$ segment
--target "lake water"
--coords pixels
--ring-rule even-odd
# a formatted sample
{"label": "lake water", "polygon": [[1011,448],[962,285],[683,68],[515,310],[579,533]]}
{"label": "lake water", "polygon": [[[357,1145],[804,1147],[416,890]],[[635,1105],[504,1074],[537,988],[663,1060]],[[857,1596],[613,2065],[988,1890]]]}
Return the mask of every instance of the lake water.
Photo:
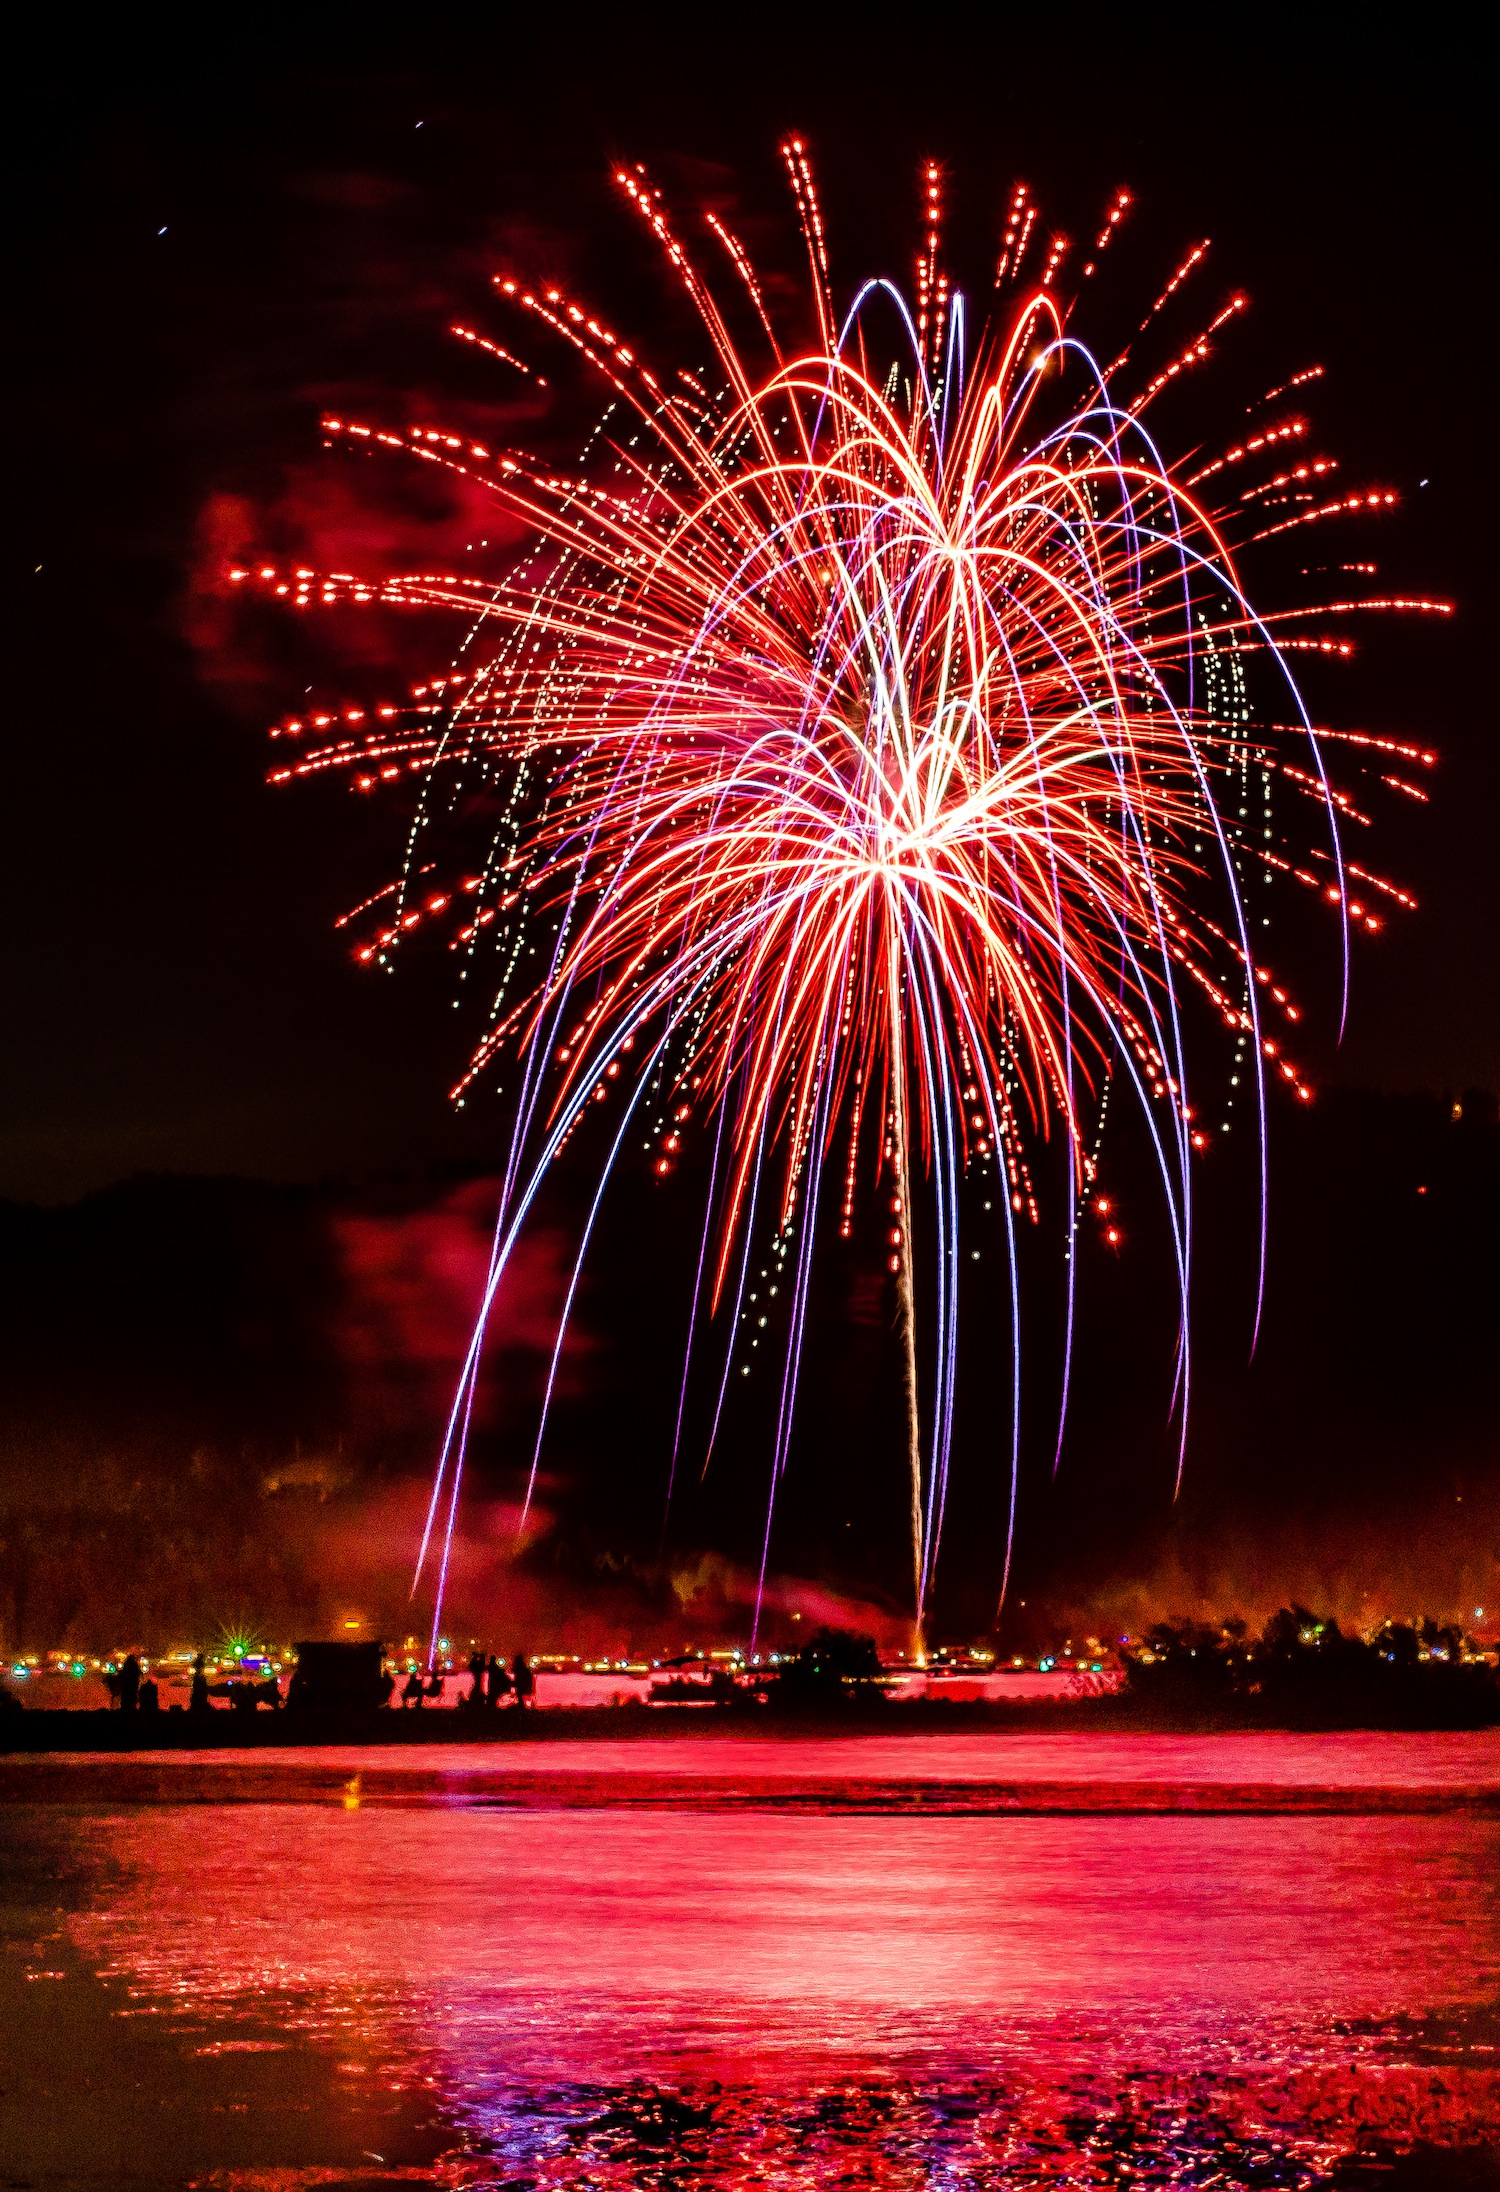
{"label": "lake water", "polygon": [[1128,1736],[1062,1735],[514,1742],[500,1753],[295,1752],[0,1761],[0,2185],[296,2187],[688,2187],[1471,2186],[1500,2184],[1500,1736]]}

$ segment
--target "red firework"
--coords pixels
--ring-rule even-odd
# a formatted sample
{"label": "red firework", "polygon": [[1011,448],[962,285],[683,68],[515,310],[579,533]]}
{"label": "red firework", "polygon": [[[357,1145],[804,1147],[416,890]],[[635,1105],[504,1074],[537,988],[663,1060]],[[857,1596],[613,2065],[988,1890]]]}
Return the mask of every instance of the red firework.
{"label": "red firework", "polygon": [[[715,368],[665,376],[577,300],[505,275],[499,298],[605,384],[611,408],[583,463],[563,469],[445,428],[325,420],[327,438],[440,465],[493,497],[532,542],[500,575],[360,577],[263,567],[258,578],[297,607],[354,602],[452,610],[467,627],[452,666],[403,705],[279,725],[301,749],[277,780],[343,770],[360,791],[416,779],[425,823],[480,786],[500,818],[479,862],[447,881],[425,860],[358,909],[360,960],[382,962],[436,921],[468,962],[495,954],[499,995],[455,1099],[504,1054],[520,1059],[520,1083],[488,1289],[443,1447],[423,1551],[450,1541],[484,1326],[498,1280],[544,1173],[601,1105],[614,1107],[598,1192],[632,1138],[669,1174],[691,1124],[708,1125],[715,1150],[692,1329],[718,1315],[728,1327],[714,1425],[761,1337],[744,1318],[752,1237],[768,1235],[781,1365],[767,1516],[787,1461],[815,1245],[828,1222],[848,1233],[860,1184],[889,1197],[888,1255],[903,1312],[915,1608],[920,1627],[942,1530],[958,1353],[961,1243],[977,1220],[962,1183],[978,1173],[1015,1283],[1017,1225],[1041,1215],[1031,1152],[1056,1144],[1071,1339],[1073,1242],[1091,1196],[1114,1246],[1122,1230],[1094,1187],[1102,1110],[1113,1079],[1132,1091],[1157,1156],[1182,1301],[1177,1403],[1187,1423],[1193,1158],[1208,1145],[1188,1088],[1204,1023],[1228,1029],[1264,1151],[1267,1081],[1311,1094],[1277,1031],[1298,1009],[1262,959],[1251,900],[1263,880],[1295,877],[1336,910],[1345,936],[1406,895],[1343,857],[1337,821],[1358,811],[1328,779],[1321,745],[1339,737],[1400,791],[1433,755],[1372,735],[1313,728],[1291,672],[1295,652],[1349,653],[1343,620],[1375,609],[1446,612],[1447,604],[1374,594],[1274,609],[1251,601],[1243,553],[1293,529],[1391,508],[1389,488],[1331,493],[1334,460],[1315,452],[1295,377],[1251,408],[1251,428],[1214,456],[1167,462],[1146,422],[1153,401],[1203,364],[1247,300],[1236,293],[1163,353],[1160,334],[1191,293],[1208,245],[1188,253],[1121,354],[1103,366],[1071,328],[1131,203],[1118,193],[1068,297],[1065,241],[1045,235],[1024,187],[1010,201],[989,320],[976,330],[941,261],[941,177],[929,167],[913,306],[887,282],[868,282],[836,311],[813,172],[797,140],[784,147],[811,273],[812,340],[784,343],[744,248],[714,214],[704,224],[713,277],[639,168],[616,178],[696,310]],[[1270,820],[1273,782],[1321,820],[1322,855],[1292,852]],[[937,1250],[918,1286],[910,1214],[919,1189],[933,1198]],[[918,1406],[918,1299],[932,1304],[932,1397]],[[1013,1332],[1011,1523],[1019,1439],[1019,1332]],[[508,370],[533,368],[472,328],[454,329]]]}

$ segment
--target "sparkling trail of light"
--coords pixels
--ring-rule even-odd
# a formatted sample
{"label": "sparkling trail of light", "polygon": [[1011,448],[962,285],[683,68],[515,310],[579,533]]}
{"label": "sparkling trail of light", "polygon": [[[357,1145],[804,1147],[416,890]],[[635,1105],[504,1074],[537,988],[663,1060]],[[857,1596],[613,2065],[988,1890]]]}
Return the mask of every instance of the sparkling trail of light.
{"label": "sparkling trail of light", "polygon": [[[416,1576],[437,1551],[436,1640],[486,1327],[514,1245],[546,1175],[597,1105],[623,1095],[569,1283],[546,1384],[549,1405],[586,1247],[638,1113],[655,1111],[655,1170],[673,1172],[690,1123],[713,1123],[714,1157],[673,1452],[674,1476],[699,1320],[729,1331],[709,1446],[725,1409],[761,1210],[769,1206],[785,1345],[760,1568],[764,1583],[777,1485],[788,1465],[826,1167],[844,1179],[843,1232],[859,1177],[886,1184],[907,1396],[914,1609],[920,1635],[945,1518],[958,1364],[963,1181],[976,1174],[1000,1203],[1011,1328],[1008,1579],[1020,1458],[1019,1217],[1038,1215],[1026,1147],[1051,1141],[1062,1153],[1068,1335],[1055,1450],[1066,1414],[1079,1217],[1096,1185],[1096,1116],[1112,1073],[1133,1087],[1161,1181],[1180,1306],[1173,1404],[1185,1440],[1190,1390],[1191,1159],[1208,1145],[1188,1096],[1189,1044],[1216,1018],[1247,1052],[1264,1181],[1267,1076],[1311,1092],[1263,1027],[1246,868],[1303,879],[1337,909],[1347,982],[1350,903],[1336,817],[1357,812],[1330,780],[1286,659],[1297,648],[1347,654],[1348,641],[1275,637],[1287,619],[1367,611],[1446,611],[1448,605],[1392,593],[1257,613],[1241,584],[1239,548],[1315,522],[1388,510],[1393,490],[1361,490],[1264,526],[1265,511],[1334,468],[1320,457],[1244,485],[1246,465],[1282,463],[1307,422],[1278,420],[1190,471],[1164,461],[1144,416],[1246,307],[1238,293],[1124,395],[1113,384],[1206,257],[1196,245],[1108,370],[1067,329],[1056,236],[1030,289],[1017,288],[1037,210],[1023,188],[1012,199],[996,288],[1005,300],[968,355],[965,303],[941,264],[941,173],[927,169],[914,311],[889,280],[867,282],[838,322],[815,183],[803,144],[784,148],[805,241],[817,339],[800,349],[778,337],[749,256],[714,216],[708,223],[771,355],[758,370],[641,168],[616,178],[696,310],[717,370],[658,377],[601,319],[558,291],[497,277],[498,295],[606,382],[612,407],[584,462],[565,470],[440,427],[324,421],[329,441],[411,455],[483,486],[534,540],[502,578],[425,573],[379,580],[262,566],[259,581],[296,607],[354,602],[454,610],[471,622],[464,663],[396,706],[288,721],[281,735],[326,734],[275,777],[345,770],[363,792],[414,775],[423,782],[401,882],[357,910],[382,922],[358,956],[379,962],[468,899],[453,945],[471,965],[492,927],[503,978],[457,1100],[508,1050],[523,1066],[485,1290],[443,1440]],[[1326,821],[1334,881],[1325,887],[1239,820],[1250,767],[1312,797]],[[433,889],[428,823],[480,786],[502,814],[477,875]],[[912,1196],[930,1182],[935,1228],[930,1399],[918,1390],[920,1302]],[[1091,278],[1131,199],[1120,192],[1080,278]],[[464,326],[458,337],[543,382],[528,363]],[[1330,734],[1413,760],[1431,756],[1367,734]],[[1224,472],[1229,502],[1214,511],[1196,490]]]}

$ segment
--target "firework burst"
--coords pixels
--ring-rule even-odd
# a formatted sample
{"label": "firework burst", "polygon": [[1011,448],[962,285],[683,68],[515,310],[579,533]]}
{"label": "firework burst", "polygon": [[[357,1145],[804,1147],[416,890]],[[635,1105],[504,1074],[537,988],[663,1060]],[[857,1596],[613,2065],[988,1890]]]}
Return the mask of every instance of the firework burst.
{"label": "firework burst", "polygon": [[[860,1195],[880,1196],[905,1357],[914,1603],[919,1630],[942,1537],[958,1364],[967,1177],[980,1172],[1010,1277],[1009,1567],[1021,1433],[1018,1229],[1041,1219],[1035,1152],[1051,1146],[1069,1354],[1077,1229],[1095,1188],[1101,1116],[1113,1085],[1130,1094],[1150,1135],[1172,1244],[1180,1311],[1175,1406],[1186,1436],[1194,1160],[1210,1140],[1190,1095],[1190,1056],[1212,1023],[1229,1032],[1264,1159],[1268,1083],[1311,1094],[1282,1040],[1298,1010],[1262,961],[1250,896],[1264,878],[1298,878],[1336,910],[1344,942],[1395,889],[1345,861],[1337,823],[1352,805],[1331,783],[1290,669],[1296,650],[1350,651],[1328,621],[1372,608],[1443,609],[1436,603],[1366,597],[1272,612],[1252,606],[1239,570],[1243,549],[1282,531],[1391,505],[1387,488],[1338,493],[1296,406],[1301,375],[1251,409],[1251,431],[1187,465],[1163,459],[1147,413],[1245,307],[1235,294],[1185,340],[1161,344],[1208,247],[1186,256],[1123,354],[1104,366],[1069,327],[1131,203],[1119,193],[1066,300],[1066,244],[1046,234],[1024,188],[1009,203],[991,313],[977,332],[942,263],[941,174],[928,169],[913,298],[873,280],[836,312],[818,197],[803,145],[783,148],[808,256],[813,340],[785,346],[744,248],[715,215],[691,251],[641,169],[616,178],[697,312],[714,368],[662,377],[581,302],[505,275],[496,290],[521,321],[607,384],[609,407],[580,464],[562,470],[447,429],[325,420],[329,441],[382,446],[479,481],[531,540],[502,577],[246,572],[297,605],[372,602],[456,611],[468,628],[451,668],[403,705],[279,725],[300,749],[278,778],[341,770],[363,791],[415,777],[421,798],[403,875],[353,916],[360,960],[385,962],[420,929],[443,922],[467,964],[498,968],[490,1021],[455,1097],[509,1056],[518,1084],[489,1278],[440,1456],[418,1574],[436,1557],[436,1635],[486,1323],[503,1272],[549,1165],[581,1134],[603,1150],[551,1368],[607,1181],[628,1150],[671,1174],[691,1128],[713,1153],[687,1360],[721,1332],[709,1447],[748,1362],[744,1306],[753,1245],[768,1242],[781,1339],[762,1579],[778,1482],[788,1463],[815,1253],[831,1228],[850,1233]],[[481,787],[496,821],[475,871],[441,879],[427,825]],[[1291,853],[1269,820],[1273,778],[1320,820],[1322,853]],[[1387,780],[1431,755],[1356,734]],[[914,1196],[930,1198],[934,1249],[918,1268],[911,1226]],[[515,351],[460,327],[505,370],[535,372]]]}

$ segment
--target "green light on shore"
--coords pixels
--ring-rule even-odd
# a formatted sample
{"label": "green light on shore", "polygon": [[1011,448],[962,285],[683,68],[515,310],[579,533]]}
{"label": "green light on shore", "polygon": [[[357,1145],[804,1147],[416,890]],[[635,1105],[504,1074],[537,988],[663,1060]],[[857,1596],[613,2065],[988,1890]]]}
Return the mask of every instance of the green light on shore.
{"label": "green light on shore", "polygon": [[221,1630],[217,1655],[221,1663],[230,1659],[238,1666],[247,1658],[263,1656],[262,1646],[248,1623],[229,1624]]}

